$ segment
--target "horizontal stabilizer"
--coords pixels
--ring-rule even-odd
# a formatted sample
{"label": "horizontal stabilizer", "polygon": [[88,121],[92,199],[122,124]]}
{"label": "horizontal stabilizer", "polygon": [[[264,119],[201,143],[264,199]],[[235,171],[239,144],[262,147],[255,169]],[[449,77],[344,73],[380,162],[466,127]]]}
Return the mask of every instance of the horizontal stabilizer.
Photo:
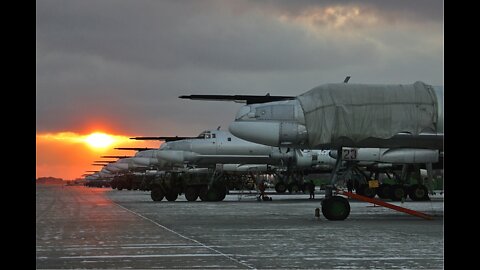
{"label": "horizontal stabilizer", "polygon": [[170,136],[161,136],[159,137],[133,137],[129,139],[138,140],[154,140],[165,141],[165,142],[181,140],[188,139],[194,139],[198,137],[188,137]]}
{"label": "horizontal stabilizer", "polygon": [[266,95],[209,95],[183,95],[178,98],[185,99],[197,100],[220,101],[233,101],[239,103],[253,104],[270,102],[277,101],[286,100],[290,100],[295,99],[295,96],[272,96],[268,94]]}
{"label": "horizontal stabilizer", "polygon": [[143,147],[145,148],[133,147],[117,147],[119,148],[115,148],[113,149],[120,150],[127,150],[142,151],[149,150],[158,149],[156,148],[151,148]]}

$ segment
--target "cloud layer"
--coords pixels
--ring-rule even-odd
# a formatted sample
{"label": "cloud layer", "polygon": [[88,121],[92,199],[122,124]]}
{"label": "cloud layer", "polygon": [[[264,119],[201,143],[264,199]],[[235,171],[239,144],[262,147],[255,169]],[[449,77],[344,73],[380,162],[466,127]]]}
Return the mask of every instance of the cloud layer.
{"label": "cloud layer", "polygon": [[443,1],[320,1],[202,1],[103,1],[38,1],[36,42],[37,58],[37,131],[46,132],[88,130],[94,122],[119,132],[142,135],[194,135],[207,128],[226,127],[233,119],[241,104],[179,100],[177,96],[185,94],[252,94],[297,95],[323,83],[340,82],[347,74],[352,76],[351,82],[370,83],[411,83],[418,80],[433,84],[443,84]]}

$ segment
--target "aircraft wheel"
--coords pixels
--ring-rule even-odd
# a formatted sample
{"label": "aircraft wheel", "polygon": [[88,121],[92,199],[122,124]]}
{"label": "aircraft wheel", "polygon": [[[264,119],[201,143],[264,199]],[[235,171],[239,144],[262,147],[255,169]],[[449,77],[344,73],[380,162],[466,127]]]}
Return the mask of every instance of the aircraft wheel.
{"label": "aircraft wheel", "polygon": [[216,201],[218,197],[218,193],[216,189],[215,188],[211,188],[207,191],[206,196],[206,201]]}
{"label": "aircraft wheel", "polygon": [[200,188],[199,191],[199,196],[202,202],[203,201],[207,201],[207,196],[208,190],[206,186],[204,186]]}
{"label": "aircraft wheel", "polygon": [[390,191],[390,199],[393,201],[399,201],[401,200],[407,196],[405,189],[402,185],[394,184],[396,185],[392,185]]}
{"label": "aircraft wheel", "polygon": [[153,201],[161,201],[164,197],[164,193],[160,187],[153,187],[151,191],[151,197]]}
{"label": "aircraft wheel", "polygon": [[185,191],[185,196],[188,202],[189,201],[196,201],[199,195],[199,191],[196,187],[190,186],[192,187],[187,187]]}
{"label": "aircraft wheel", "polygon": [[391,186],[388,184],[380,184],[380,185],[377,189],[377,194],[379,198],[384,199],[388,199],[389,197],[390,190]]}
{"label": "aircraft wheel", "polygon": [[225,187],[220,187],[222,188],[217,188],[217,201],[223,201],[225,199],[226,195],[227,194],[226,189]]}
{"label": "aircraft wheel", "polygon": [[356,192],[357,194],[365,196],[370,198],[374,198],[376,194],[376,189],[372,188],[370,188],[367,184],[363,184],[359,186]]}
{"label": "aircraft wheel", "polygon": [[287,191],[287,186],[284,184],[286,183],[280,182],[275,185],[275,189],[277,193],[285,193],[286,189]]}
{"label": "aircraft wheel", "polygon": [[414,201],[426,201],[430,199],[428,195],[428,190],[426,186],[418,184],[414,184],[416,185],[412,185],[409,190],[409,197]]}
{"label": "aircraft wheel", "polygon": [[350,206],[348,200],[342,197],[338,196],[333,196],[329,198],[322,200],[321,206],[323,215],[329,220],[344,220],[349,216],[350,210]]}
{"label": "aircraft wheel", "polygon": [[178,197],[178,193],[172,191],[168,192],[166,195],[165,193],[165,198],[169,201],[175,201]]}
{"label": "aircraft wheel", "polygon": [[297,183],[291,183],[290,185],[289,183],[288,189],[289,193],[298,193],[300,189]]}

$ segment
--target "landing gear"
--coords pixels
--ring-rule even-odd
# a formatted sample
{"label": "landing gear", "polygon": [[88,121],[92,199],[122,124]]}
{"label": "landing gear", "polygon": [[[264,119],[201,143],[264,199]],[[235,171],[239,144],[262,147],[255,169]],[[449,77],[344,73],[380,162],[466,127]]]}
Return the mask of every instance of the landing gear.
{"label": "landing gear", "polygon": [[204,201],[222,201],[225,199],[226,195],[226,188],[223,184],[218,186],[212,186],[209,190],[206,186],[200,189],[199,195],[201,200]]}
{"label": "landing gear", "polygon": [[175,201],[178,197],[178,193],[172,190],[170,190],[165,196],[165,198],[169,201]]}
{"label": "landing gear", "polygon": [[151,188],[151,197],[153,201],[161,201],[164,197],[165,195],[162,189],[158,186]]}
{"label": "landing gear", "polygon": [[406,198],[407,194],[405,189],[403,185],[397,184],[393,185],[392,185],[390,189],[390,196],[389,196],[392,201],[401,201],[401,200]]}
{"label": "landing gear", "polygon": [[414,201],[426,201],[430,200],[429,196],[428,195],[428,190],[426,186],[418,184],[417,184],[410,186],[408,194],[410,198]]}
{"label": "landing gear", "polygon": [[386,184],[380,184],[380,185],[377,189],[377,194],[379,198],[384,199],[388,199],[389,197],[391,186],[392,185]]}
{"label": "landing gear", "polygon": [[287,187],[285,183],[283,182],[279,182],[275,185],[275,189],[277,193],[285,193],[285,192],[287,189]]}
{"label": "landing gear", "polygon": [[374,198],[376,194],[377,193],[375,188],[370,188],[368,184],[360,184],[356,191],[357,194],[365,196],[370,198]]}
{"label": "landing gear", "polygon": [[196,201],[199,196],[199,191],[196,187],[192,186],[191,187],[187,187],[185,191],[185,196],[188,202],[189,201]]}
{"label": "landing gear", "polygon": [[321,206],[323,215],[329,220],[344,220],[349,216],[350,210],[350,206],[348,200],[340,196],[333,196],[322,200]]}
{"label": "landing gear", "polygon": [[300,188],[297,183],[290,183],[288,187],[289,194],[290,193],[296,193],[300,191]]}

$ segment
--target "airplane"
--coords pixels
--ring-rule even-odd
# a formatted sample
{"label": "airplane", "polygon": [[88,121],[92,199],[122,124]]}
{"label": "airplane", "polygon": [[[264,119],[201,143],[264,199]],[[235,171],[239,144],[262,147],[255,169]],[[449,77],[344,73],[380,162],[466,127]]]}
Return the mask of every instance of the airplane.
{"label": "airplane", "polygon": [[[230,124],[229,130],[233,135],[248,141],[278,147],[297,147],[303,149],[336,149],[340,154],[331,176],[331,184],[326,191],[326,196],[322,203],[322,212],[327,219],[342,220],[349,216],[350,210],[349,202],[341,196],[332,196],[343,159],[356,156],[360,148],[378,148],[401,149],[405,151],[420,149],[429,149],[443,153],[443,86],[432,86],[419,81],[407,85],[395,84],[388,85],[374,84],[348,84],[347,80],[343,83],[321,85],[293,98],[291,96],[260,103],[249,102],[238,111],[234,122]],[[226,100],[220,94],[211,99],[206,95],[202,95],[202,100]],[[426,163],[427,171],[431,171],[432,163]],[[194,95],[179,97],[195,99]],[[226,99],[238,101],[237,99]]]}
{"label": "airplane", "polygon": [[[182,137],[183,139],[171,140],[162,144],[158,150],[150,150],[139,152],[137,156],[149,157],[142,160],[144,166],[155,166],[157,170],[165,170],[165,168],[177,168],[177,172],[184,167],[196,168],[207,167],[214,170],[210,173],[215,174],[219,164],[223,164],[222,172],[248,172],[243,169],[256,164],[260,164],[286,168],[286,170],[278,170],[279,181],[276,185],[276,190],[281,193],[288,189],[291,193],[302,189],[303,183],[299,183],[300,177],[296,177],[301,168],[310,168],[314,166],[333,166],[336,162],[334,158],[329,157],[327,152],[286,148],[285,149],[253,143],[237,138],[228,132],[217,129],[218,130],[207,130],[194,137]],[[157,187],[152,189],[152,199],[163,198],[162,194],[172,193],[172,188],[160,185],[164,188]],[[137,140],[163,140],[164,137],[133,137]],[[222,194],[226,184],[221,180],[216,189],[216,193]],[[203,184],[197,184],[196,189],[189,193],[200,194],[199,189],[204,189]],[[174,200],[175,195],[171,194],[167,199]],[[183,171],[190,174],[192,171]],[[188,196],[192,199],[194,195]],[[183,189],[183,186],[176,189]],[[158,191],[163,188],[163,192]]]}

